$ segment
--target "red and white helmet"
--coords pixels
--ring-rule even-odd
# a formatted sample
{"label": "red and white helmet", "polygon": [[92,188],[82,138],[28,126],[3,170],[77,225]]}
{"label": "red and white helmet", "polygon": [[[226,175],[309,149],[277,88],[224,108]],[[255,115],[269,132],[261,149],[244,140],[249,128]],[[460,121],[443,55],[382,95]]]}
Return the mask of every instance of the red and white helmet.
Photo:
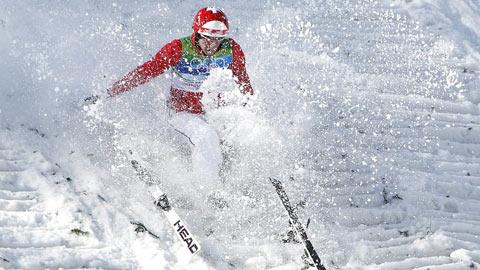
{"label": "red and white helmet", "polygon": [[207,7],[199,10],[194,19],[193,27],[194,33],[199,33],[203,35],[214,37],[224,37],[228,34],[229,26],[228,20],[225,14],[221,10],[211,7]]}

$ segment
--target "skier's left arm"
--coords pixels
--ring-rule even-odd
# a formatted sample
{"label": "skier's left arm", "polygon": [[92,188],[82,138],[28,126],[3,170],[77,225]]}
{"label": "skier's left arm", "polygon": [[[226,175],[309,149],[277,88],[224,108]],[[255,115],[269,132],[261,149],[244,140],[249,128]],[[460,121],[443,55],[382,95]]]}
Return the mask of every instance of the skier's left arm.
{"label": "skier's left arm", "polygon": [[253,89],[247,72],[245,66],[245,58],[244,53],[239,44],[234,41],[234,40],[230,38],[229,41],[232,47],[233,61],[232,59],[231,69],[236,82],[240,87],[242,93],[245,94],[253,95]]}

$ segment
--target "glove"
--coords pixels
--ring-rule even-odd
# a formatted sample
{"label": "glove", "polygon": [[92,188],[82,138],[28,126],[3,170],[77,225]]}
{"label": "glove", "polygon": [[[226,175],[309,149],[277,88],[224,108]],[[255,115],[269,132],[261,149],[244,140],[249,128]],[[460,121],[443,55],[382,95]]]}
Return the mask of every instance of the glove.
{"label": "glove", "polygon": [[96,104],[96,103],[100,98],[100,96],[98,95],[93,95],[84,99],[83,104],[85,106],[89,106],[95,104]]}
{"label": "glove", "polygon": [[84,99],[82,105],[85,106],[90,106],[96,104],[100,100],[104,100],[113,96],[111,93],[112,93],[112,91],[111,89],[107,89],[106,92],[106,94],[98,94],[90,96]]}

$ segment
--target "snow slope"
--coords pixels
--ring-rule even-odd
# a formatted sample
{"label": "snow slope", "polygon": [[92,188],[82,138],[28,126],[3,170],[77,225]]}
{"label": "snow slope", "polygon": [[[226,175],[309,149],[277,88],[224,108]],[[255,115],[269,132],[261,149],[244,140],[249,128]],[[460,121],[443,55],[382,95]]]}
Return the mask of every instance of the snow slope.
{"label": "snow slope", "polygon": [[[472,0],[447,1],[425,0],[401,1],[292,1],[166,2],[149,1],[104,3],[89,0],[74,2],[0,2],[0,82],[0,266],[5,268],[204,269],[302,269],[302,245],[282,242],[288,227],[287,218],[266,177],[272,176],[282,179],[304,223],[309,219],[308,233],[328,269],[477,269],[480,263],[480,109],[480,41],[479,36],[480,4]],[[233,104],[210,112],[207,116],[220,133],[226,158],[220,188],[230,207],[213,208],[202,202],[194,177],[188,169],[189,155],[184,138],[177,136],[166,123],[167,111],[164,105],[169,82],[166,75],[121,97],[84,109],[77,102],[93,93],[101,93],[123,74],[147,59],[169,40],[189,34],[192,15],[201,6],[210,4],[223,7],[232,22],[232,35],[245,49],[248,69],[257,94],[246,109]],[[183,260],[180,247],[161,213],[157,212],[128,163],[130,151],[154,172],[180,214],[203,245],[202,255],[190,261]],[[135,232],[129,221],[141,221],[161,238]]]}
{"label": "snow slope", "polygon": [[27,149],[17,143],[13,138],[9,137],[8,132],[2,132],[1,136],[0,161],[0,177],[1,181],[0,190],[0,266],[7,268],[27,269],[66,268],[131,268],[136,265],[132,260],[124,260],[125,255],[120,246],[107,244],[102,235],[103,231],[95,225],[98,220],[92,219],[91,215],[84,212],[85,204],[81,197],[82,191],[71,192],[69,185],[72,179],[61,175],[58,164],[51,164],[44,158],[38,150]]}

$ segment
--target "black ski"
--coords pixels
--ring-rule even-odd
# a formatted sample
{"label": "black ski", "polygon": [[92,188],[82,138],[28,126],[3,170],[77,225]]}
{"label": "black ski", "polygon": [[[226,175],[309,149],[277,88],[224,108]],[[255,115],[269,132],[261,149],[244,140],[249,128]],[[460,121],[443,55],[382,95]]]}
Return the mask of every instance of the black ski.
{"label": "black ski", "polygon": [[288,197],[284,188],[282,184],[279,180],[273,178],[269,178],[282,202],[289,216],[291,224],[302,240],[305,246],[307,253],[313,262],[313,264],[317,269],[322,270],[326,270],[324,266],[323,266],[319,257],[311,242],[308,237],[306,232],[303,226],[300,222],[297,214],[294,209],[291,205]]}

